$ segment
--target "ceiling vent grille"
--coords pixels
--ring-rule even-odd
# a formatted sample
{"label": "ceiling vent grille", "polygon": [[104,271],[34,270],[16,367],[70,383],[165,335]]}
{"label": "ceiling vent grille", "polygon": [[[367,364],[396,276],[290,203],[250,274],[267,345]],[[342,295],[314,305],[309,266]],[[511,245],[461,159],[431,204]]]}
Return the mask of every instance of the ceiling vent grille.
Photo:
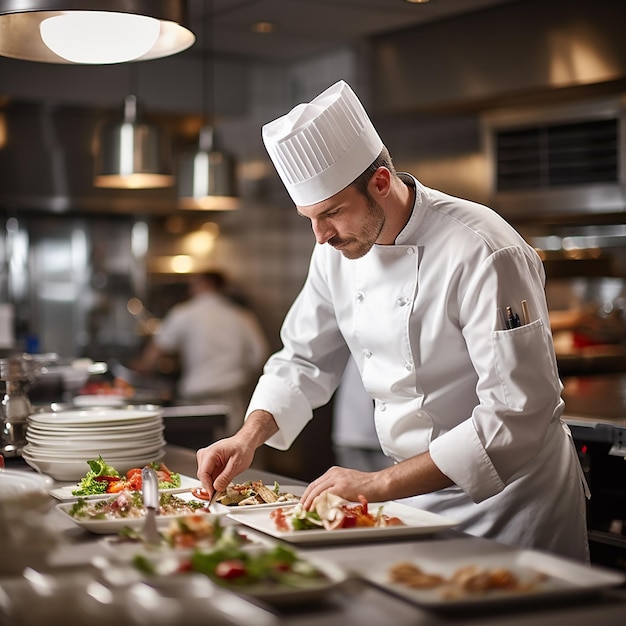
{"label": "ceiling vent grille", "polygon": [[533,190],[545,190],[562,187],[570,187],[601,183],[615,183],[619,181],[619,120],[614,118],[565,123],[545,124],[497,131],[494,136],[496,163],[496,188],[498,192]]}

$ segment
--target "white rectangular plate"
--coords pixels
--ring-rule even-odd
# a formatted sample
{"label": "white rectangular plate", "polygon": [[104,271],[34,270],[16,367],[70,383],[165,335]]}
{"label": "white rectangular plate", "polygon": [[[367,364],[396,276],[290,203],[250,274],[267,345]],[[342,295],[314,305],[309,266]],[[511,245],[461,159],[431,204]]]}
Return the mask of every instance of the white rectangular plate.
{"label": "white rectangular plate", "polygon": [[[97,534],[116,534],[127,527],[136,530],[140,530],[143,526],[145,517],[117,519],[87,520],[77,519],[68,514],[74,503],[69,502],[56,505],[56,509],[66,518],[85,530]],[[180,517],[186,517],[191,514],[179,515],[181,516],[169,515],[160,515],[156,517],[157,525],[160,528],[168,526],[171,521]],[[189,501],[199,501],[189,493],[179,493],[178,496],[184,500]],[[114,493],[105,498],[99,497],[104,500],[114,497]],[[220,514],[201,513],[200,511],[197,513],[215,516]]]}
{"label": "white rectangular plate", "polygon": [[[314,602],[326,597],[350,578],[345,570],[331,561],[317,557],[312,557],[302,554],[297,554],[300,558],[314,566],[324,575],[325,579],[303,582],[299,587],[276,583],[239,584],[228,585],[228,580],[214,586],[239,594],[252,597],[260,601],[282,606]],[[157,570],[163,568],[162,574],[142,574],[143,579],[149,584],[163,586],[183,587],[188,584],[188,569],[180,566],[189,562],[192,550],[178,550],[170,548],[157,549],[125,545],[121,551],[119,546],[108,545],[116,551],[112,561],[126,565],[138,554],[152,563]],[[243,549],[254,553],[264,552],[272,549],[277,543],[267,537],[254,535],[248,537],[252,542]],[[202,552],[210,552],[212,548],[201,548]],[[195,576],[202,576],[198,572]]]}
{"label": "white rectangular plate", "polygon": [[[294,506],[298,501],[286,501],[284,502],[279,502],[258,504],[246,505],[241,506],[237,505],[228,506],[220,503],[216,503],[216,510],[223,512],[234,513],[239,511],[243,511],[283,507]],[[290,493],[298,497],[301,497],[307,486],[299,485],[285,485],[279,484],[279,493]]]}
{"label": "white rectangular plate", "polygon": [[[80,498],[91,499],[97,499],[113,495],[115,494],[98,494],[86,496],[76,496],[72,494],[72,491],[78,488],[79,484],[78,482],[73,484],[55,488],[50,491],[50,495],[61,501],[74,501]],[[198,479],[180,474],[181,486],[176,488],[166,489],[159,490],[164,493],[179,493],[187,491],[195,487],[201,487],[201,483]]]}
{"label": "white rectangular plate", "polygon": [[[576,597],[605,588],[622,584],[626,579],[626,575],[619,572],[591,566],[543,552],[530,550],[518,550],[499,544],[478,539],[455,539],[446,541],[391,545],[375,546],[366,560],[359,556],[346,560],[342,559],[342,565],[371,583],[423,607],[435,610],[455,610],[488,607],[518,603],[524,604]],[[548,577],[537,583],[527,590],[468,593],[450,598],[443,596],[442,588],[426,589],[413,589],[401,584],[389,582],[389,569],[402,562],[415,564],[425,573],[438,575],[448,578],[459,568],[472,565],[482,568],[503,567],[515,573],[521,581],[532,580],[540,573]]]}
{"label": "white rectangular plate", "polygon": [[[244,511],[230,512],[228,517],[240,523],[280,539],[296,544],[315,543],[340,543],[358,540],[368,541],[385,538],[392,538],[411,537],[433,533],[456,526],[457,523],[439,515],[390,501],[383,503],[369,503],[369,510],[374,511],[382,505],[384,514],[397,517],[404,522],[405,526],[371,527],[353,528],[333,530],[315,530],[289,531],[285,532],[277,530],[268,510]],[[293,506],[284,506],[287,513]]]}

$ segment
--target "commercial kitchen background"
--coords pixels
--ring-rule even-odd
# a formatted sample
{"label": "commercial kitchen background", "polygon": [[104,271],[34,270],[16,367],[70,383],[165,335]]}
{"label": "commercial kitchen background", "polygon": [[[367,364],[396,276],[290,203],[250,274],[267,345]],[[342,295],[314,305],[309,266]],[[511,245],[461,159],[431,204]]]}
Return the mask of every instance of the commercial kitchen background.
{"label": "commercial kitchen background", "polygon": [[[171,259],[177,255],[191,256],[194,270],[223,268],[260,319],[274,350],[280,348],[279,329],[285,313],[304,281],[314,240],[308,221],[298,217],[264,150],[260,126],[342,78],[350,83],[362,97],[399,170],[409,170],[427,185],[495,207],[545,253],[550,307],[557,309],[593,302],[608,313],[623,308],[626,270],[626,133],[624,108],[626,88],[626,4],[621,0],[524,0],[459,2],[432,0],[432,20],[385,27],[384,15],[394,12],[392,0],[308,2],[214,2],[214,45],[210,57],[213,90],[211,115],[222,147],[237,157],[241,208],[231,212],[181,211],[174,187],[163,190],[97,190],[92,183],[94,135],[104,121],[120,117],[123,99],[133,84],[145,118],[171,133],[175,155],[193,146],[203,121],[201,44],[171,58],[117,66],[59,66],[0,58],[0,309],[13,334],[1,346],[128,364],[146,339],[144,322],[151,316],[161,317],[184,293],[185,276],[171,272]],[[585,155],[573,178],[548,182],[519,171],[506,180],[495,177],[505,137],[523,142],[553,131],[565,131],[565,142],[583,135],[589,145],[603,144],[598,152]],[[329,408],[288,453],[268,458],[274,471],[311,478],[333,460],[328,444]],[[284,20],[281,46],[269,42],[252,51],[234,33],[238,11],[261,10],[265,3]],[[621,344],[591,357],[566,350],[562,355],[563,374],[621,374],[626,368]],[[523,165],[538,173],[553,155],[540,148]],[[364,17],[381,17],[381,27],[369,36],[355,36]],[[313,8],[320,37],[299,36],[298,21],[311,19]],[[626,520],[626,495],[614,489],[618,510],[608,516]],[[149,313],[133,317],[126,307],[130,298],[140,298]],[[342,41],[335,39],[333,15],[343,15]],[[203,2],[189,3],[198,26],[204,14]],[[623,407],[625,393],[618,388],[615,407]],[[454,13],[436,13],[445,4],[455,5]]]}

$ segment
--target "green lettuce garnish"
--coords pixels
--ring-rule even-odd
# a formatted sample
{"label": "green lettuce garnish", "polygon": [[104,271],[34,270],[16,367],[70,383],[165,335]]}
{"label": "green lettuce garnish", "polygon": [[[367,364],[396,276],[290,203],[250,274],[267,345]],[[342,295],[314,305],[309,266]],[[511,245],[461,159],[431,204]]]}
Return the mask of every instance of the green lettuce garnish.
{"label": "green lettuce garnish", "polygon": [[96,460],[88,460],[87,463],[90,468],[79,484],[78,488],[72,491],[72,495],[80,496],[84,496],[102,494],[106,493],[108,482],[101,480],[97,480],[98,477],[107,476],[119,477],[120,476],[117,470],[105,462],[100,455]]}

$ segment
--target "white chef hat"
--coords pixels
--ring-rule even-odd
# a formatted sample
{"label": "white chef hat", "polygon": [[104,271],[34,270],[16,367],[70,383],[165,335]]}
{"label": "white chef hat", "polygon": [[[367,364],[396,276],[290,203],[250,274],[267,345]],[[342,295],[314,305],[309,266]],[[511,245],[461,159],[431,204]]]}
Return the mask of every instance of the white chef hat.
{"label": "white chef hat", "polygon": [[263,141],[280,177],[296,206],[306,206],[326,200],[352,183],[380,154],[383,144],[360,101],[347,83],[341,80],[324,91],[309,103],[299,104],[285,115],[265,125],[262,130]]}

